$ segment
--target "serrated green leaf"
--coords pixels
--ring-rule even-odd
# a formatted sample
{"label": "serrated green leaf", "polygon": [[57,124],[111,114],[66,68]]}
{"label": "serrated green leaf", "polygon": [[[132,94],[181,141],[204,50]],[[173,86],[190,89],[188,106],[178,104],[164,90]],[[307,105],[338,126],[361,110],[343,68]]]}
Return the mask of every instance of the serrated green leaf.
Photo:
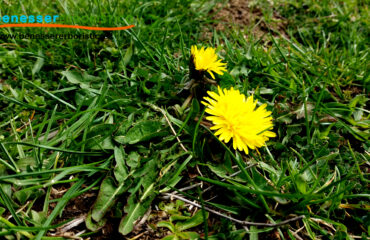
{"label": "serrated green leaf", "polygon": [[165,221],[159,221],[161,222],[157,223],[157,227],[163,227],[168,228],[171,232],[175,232],[175,227],[171,222]]}
{"label": "serrated green leaf", "polygon": [[129,198],[127,205],[125,208],[125,212],[128,214],[121,220],[121,222],[119,226],[119,232],[124,235],[126,235],[132,231],[134,226],[135,221],[140,217],[143,216],[149,207],[151,203],[153,198],[155,195],[149,198],[143,202],[136,201],[136,197],[133,193]]}
{"label": "serrated green leaf", "polygon": [[305,180],[304,180],[303,176],[300,175],[295,178],[295,182],[299,191],[303,194],[306,194],[307,185]]}
{"label": "serrated green leaf", "polygon": [[25,204],[27,200],[31,197],[33,198],[37,198],[43,195],[44,194],[44,190],[42,189],[36,189],[26,188],[28,189],[23,189],[15,192],[13,195],[13,197],[17,199],[20,204]]}
{"label": "serrated green leaf", "polygon": [[[224,164],[207,164],[211,171],[217,175],[222,178],[230,179],[230,174],[228,170],[225,166]],[[246,181],[243,179],[237,175],[238,176],[233,177],[233,180],[244,182]]]}
{"label": "serrated green leaf", "polygon": [[4,193],[10,198],[12,195],[12,185],[10,184],[9,184],[4,183],[0,184],[0,186]]}
{"label": "serrated green leaf", "polygon": [[92,146],[91,149],[92,150],[102,150],[100,149],[113,150],[114,148],[114,144],[111,137],[106,137],[108,138],[105,138],[101,141],[102,138],[99,138],[99,142]]}
{"label": "serrated green leaf", "polygon": [[136,152],[130,152],[130,154],[128,156],[127,161],[127,165],[133,169],[137,167],[140,161],[140,155]]}
{"label": "serrated green leaf", "polygon": [[99,124],[92,127],[86,137],[87,138],[85,146],[85,149],[91,149],[95,150],[106,149],[114,149],[113,141],[112,140],[111,136],[116,127],[114,124]]}
{"label": "serrated green leaf", "polygon": [[191,218],[191,216],[187,216],[180,214],[172,214],[170,217],[170,221],[172,222],[177,221],[181,220],[179,221],[187,220]]}
{"label": "serrated green leaf", "polygon": [[137,124],[130,129],[124,137],[119,139],[121,143],[126,144],[134,144],[142,141],[146,141],[151,139],[155,137],[166,136],[168,132],[162,131],[163,128],[161,123],[157,121],[142,121]]}
{"label": "serrated green leaf", "polygon": [[[198,226],[204,222],[203,215],[202,211],[198,211],[192,218],[187,220],[183,222],[177,222],[175,226],[177,231],[183,232],[182,231]],[[208,212],[206,212],[206,219],[208,219]]]}
{"label": "serrated green leaf", "polygon": [[85,220],[86,227],[90,230],[95,232],[96,231],[100,230],[103,226],[104,227],[107,221],[107,219],[105,218],[101,219],[99,222],[95,222],[92,218],[92,213],[90,210]]}
{"label": "serrated green leaf", "polygon": [[73,84],[82,84],[83,82],[83,78],[81,74],[75,71],[62,71],[61,74],[66,77],[69,82]]}
{"label": "serrated green leaf", "polygon": [[92,219],[98,222],[102,220],[106,213],[113,205],[116,201],[118,196],[127,190],[129,183],[128,181],[126,182],[121,183],[117,186],[116,186],[112,177],[108,177],[103,180],[103,181],[101,185],[99,193],[96,201],[93,207],[92,212]]}
{"label": "serrated green leaf", "polygon": [[197,240],[201,237],[200,236],[198,233],[194,232],[183,232],[176,234],[182,239],[193,240]]}
{"label": "serrated green leaf", "polygon": [[169,235],[167,236],[166,236],[160,240],[179,240],[179,238],[175,235]]}
{"label": "serrated green leaf", "polygon": [[38,212],[34,210],[31,210],[31,216],[34,221],[39,224],[42,225],[47,218],[47,214],[44,212]]}
{"label": "serrated green leaf", "polygon": [[61,74],[66,77],[66,78],[70,83],[74,84],[78,84],[82,89],[86,89],[94,93],[98,93],[99,95],[99,90],[97,90],[93,88],[91,88],[92,82],[95,81],[99,80],[100,78],[90,75],[89,75],[86,73],[82,74],[76,71],[72,71],[68,70],[66,71],[62,71]]}
{"label": "serrated green leaf", "polygon": [[31,157],[23,157],[25,158],[21,158],[16,162],[19,169],[23,171],[26,171],[28,167],[33,166],[31,167],[35,167],[36,166],[36,162],[35,158]]}
{"label": "serrated green leaf", "polygon": [[125,159],[126,155],[123,148],[121,147],[115,147],[114,149],[114,153],[116,164],[116,166],[114,170],[114,175],[117,181],[121,183],[128,177],[128,172],[127,168],[125,164]]}

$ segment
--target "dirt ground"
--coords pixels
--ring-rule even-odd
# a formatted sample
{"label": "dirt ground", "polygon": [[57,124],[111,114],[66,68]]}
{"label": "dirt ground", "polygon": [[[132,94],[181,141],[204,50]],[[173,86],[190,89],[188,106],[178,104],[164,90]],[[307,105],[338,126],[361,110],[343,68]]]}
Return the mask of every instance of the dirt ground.
{"label": "dirt ground", "polygon": [[218,31],[224,31],[230,28],[244,29],[248,30],[257,38],[263,38],[269,31],[275,36],[280,34],[288,39],[288,35],[286,33],[287,20],[274,11],[268,22],[266,20],[261,9],[254,5],[248,0],[230,0],[228,3],[218,4],[212,13],[215,24],[211,27],[213,27]]}

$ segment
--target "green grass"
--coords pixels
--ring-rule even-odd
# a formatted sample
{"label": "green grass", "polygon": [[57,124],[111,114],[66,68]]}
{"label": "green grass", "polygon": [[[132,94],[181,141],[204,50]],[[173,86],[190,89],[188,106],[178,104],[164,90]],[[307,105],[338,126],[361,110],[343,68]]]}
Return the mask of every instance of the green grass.
{"label": "green grass", "polygon": [[[282,239],[352,239],[369,235],[369,139],[369,118],[368,9],[366,1],[289,1],[250,1],[250,7],[262,13],[262,22],[273,25],[279,16],[287,22],[284,35],[272,30],[260,38],[254,37],[248,27],[229,28],[221,32],[213,29],[216,1],[113,1],[55,1],[51,3],[44,1],[4,1],[0,7],[0,14],[59,14],[63,23],[93,26],[120,26],[136,24],[130,31],[104,32],[106,38],[83,40],[0,40],[0,230],[0,235],[10,239],[64,239],[50,235],[65,223],[80,216],[64,217],[69,205],[88,193],[95,193],[94,204],[86,214],[86,224],[80,224],[75,232],[86,230],[80,237],[101,236],[100,228],[108,224],[113,225],[115,237],[123,234],[133,238],[138,232],[132,233],[135,222],[152,209],[148,222],[157,234],[165,236],[165,231],[156,220],[158,207],[167,213],[171,222],[181,221],[177,228],[198,232],[205,239],[272,239],[278,235]],[[184,88],[189,80],[189,66],[190,46],[216,46],[229,71],[215,80],[223,87],[233,86],[248,96],[252,94],[273,112],[275,137],[264,147],[247,155],[234,151],[230,145],[221,143],[206,126],[204,108],[199,99],[183,104],[191,93]],[[175,200],[162,200],[163,194],[178,190],[187,200],[198,200],[199,204],[243,221],[267,223],[276,223],[304,214],[304,219],[277,227],[261,226],[244,228],[239,224],[203,210],[194,218],[188,216],[196,212],[174,204]],[[90,33],[84,30],[0,28],[0,34],[19,33]],[[80,23],[78,16],[92,16]],[[200,183],[201,188],[182,189]],[[67,191],[60,196],[54,192],[63,189]],[[169,122],[177,133],[173,134]]]}

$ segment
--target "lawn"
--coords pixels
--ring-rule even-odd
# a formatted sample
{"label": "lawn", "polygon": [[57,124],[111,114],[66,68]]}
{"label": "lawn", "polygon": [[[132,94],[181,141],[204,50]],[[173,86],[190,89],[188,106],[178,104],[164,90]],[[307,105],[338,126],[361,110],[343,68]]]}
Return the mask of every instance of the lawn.
{"label": "lawn", "polygon": [[[369,177],[370,166],[369,49],[369,2],[365,0],[260,0],[201,0],[146,0],[19,1],[3,0],[0,6],[0,110],[0,239],[73,239],[236,239],[369,239],[370,232]],[[5,15],[58,16],[55,23],[98,27],[117,27],[136,25],[131,29],[116,31],[98,31],[64,28],[3,27]],[[211,62],[214,68],[201,67]],[[42,35],[55,36],[46,39]]]}

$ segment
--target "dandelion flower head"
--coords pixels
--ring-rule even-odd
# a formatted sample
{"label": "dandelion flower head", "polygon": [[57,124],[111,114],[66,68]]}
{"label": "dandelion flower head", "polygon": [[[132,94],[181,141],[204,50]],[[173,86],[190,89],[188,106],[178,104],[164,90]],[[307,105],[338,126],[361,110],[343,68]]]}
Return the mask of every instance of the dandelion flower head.
{"label": "dandelion flower head", "polygon": [[199,49],[194,44],[191,48],[191,54],[194,64],[196,70],[201,71],[206,71],[210,74],[213,79],[215,79],[213,72],[220,75],[223,75],[223,72],[227,71],[226,68],[226,63],[223,63],[221,59],[218,59],[218,57],[216,53],[214,48],[210,47],[206,48],[202,47]]}
{"label": "dandelion flower head", "polygon": [[218,88],[218,93],[209,91],[207,92],[210,97],[204,97],[204,101],[201,102],[206,106],[206,112],[211,115],[205,118],[213,123],[211,130],[216,130],[215,135],[219,137],[220,141],[227,143],[232,139],[233,143],[233,148],[236,150],[243,151],[248,155],[248,149],[254,149],[263,146],[268,139],[277,135],[271,131],[273,127],[271,112],[266,110],[267,104],[263,104],[257,108],[257,100],[254,101],[253,96],[246,97],[246,96],[233,88],[229,89],[230,90]]}

